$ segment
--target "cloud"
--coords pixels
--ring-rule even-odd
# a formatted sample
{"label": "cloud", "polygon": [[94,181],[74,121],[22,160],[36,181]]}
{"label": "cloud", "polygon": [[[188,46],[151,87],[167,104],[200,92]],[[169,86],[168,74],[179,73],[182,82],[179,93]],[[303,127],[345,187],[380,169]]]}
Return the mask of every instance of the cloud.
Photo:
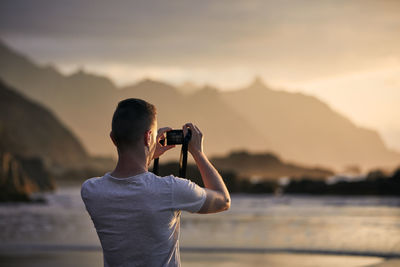
{"label": "cloud", "polygon": [[[241,1],[95,1],[39,1],[2,1],[0,5],[0,31],[5,39],[14,45],[39,59],[69,64],[80,61],[96,64],[104,62],[118,62],[146,67],[153,66],[168,67],[173,66],[199,68],[223,69],[233,65],[257,69],[284,69],[292,79],[306,79],[337,72],[344,72],[367,67],[383,57],[396,56],[400,54],[400,37],[396,32],[400,27],[399,11],[400,3],[384,1]],[[272,75],[280,75],[278,71]]]}

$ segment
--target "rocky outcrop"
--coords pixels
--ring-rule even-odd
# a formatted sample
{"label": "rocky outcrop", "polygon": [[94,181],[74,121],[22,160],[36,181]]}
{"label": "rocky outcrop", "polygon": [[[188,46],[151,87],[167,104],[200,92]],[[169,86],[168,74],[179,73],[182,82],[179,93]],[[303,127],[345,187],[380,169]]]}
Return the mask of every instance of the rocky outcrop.
{"label": "rocky outcrop", "polygon": [[40,159],[36,158],[19,158],[14,156],[8,152],[0,152],[0,201],[29,201],[31,193],[42,191],[53,190],[55,186],[48,172],[46,171],[44,166]]}

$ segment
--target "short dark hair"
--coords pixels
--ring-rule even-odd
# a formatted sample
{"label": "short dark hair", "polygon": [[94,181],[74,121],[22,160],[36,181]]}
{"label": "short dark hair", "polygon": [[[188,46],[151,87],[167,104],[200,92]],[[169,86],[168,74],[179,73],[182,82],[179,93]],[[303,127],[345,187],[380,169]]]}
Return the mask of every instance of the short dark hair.
{"label": "short dark hair", "polygon": [[143,138],[144,133],[151,128],[156,119],[156,110],[155,106],[141,99],[129,98],[119,102],[112,119],[112,129],[114,140],[118,149],[123,150],[128,147],[132,147]]}

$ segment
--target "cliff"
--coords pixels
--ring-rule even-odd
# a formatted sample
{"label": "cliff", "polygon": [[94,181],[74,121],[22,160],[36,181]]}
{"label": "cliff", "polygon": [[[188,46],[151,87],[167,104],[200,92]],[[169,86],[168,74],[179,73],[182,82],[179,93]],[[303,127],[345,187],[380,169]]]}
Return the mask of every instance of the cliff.
{"label": "cliff", "polygon": [[77,166],[88,160],[88,156],[83,147],[70,130],[65,127],[48,109],[24,97],[8,86],[0,80],[0,135],[7,139],[3,141],[3,146],[6,151],[18,156],[29,157],[37,157],[43,160],[47,166],[56,167],[70,167]]}

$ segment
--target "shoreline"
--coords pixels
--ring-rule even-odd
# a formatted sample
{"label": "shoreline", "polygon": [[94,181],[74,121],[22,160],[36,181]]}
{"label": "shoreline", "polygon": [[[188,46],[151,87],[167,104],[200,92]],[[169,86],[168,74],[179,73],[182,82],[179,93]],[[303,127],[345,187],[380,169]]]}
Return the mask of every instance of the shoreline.
{"label": "shoreline", "polygon": [[[208,254],[255,254],[297,254],[301,255],[305,254],[312,255],[341,256],[370,257],[375,257],[391,259],[391,258],[400,259],[400,253],[389,253],[369,251],[351,251],[329,250],[324,250],[289,248],[272,248],[250,247],[214,247],[184,246],[180,246],[180,251],[183,253]],[[101,246],[97,245],[77,244],[11,244],[7,245],[0,245],[0,255],[8,254],[41,253],[58,253],[81,252],[101,252],[102,250]]]}
{"label": "shoreline", "polygon": [[[400,262],[400,258],[390,258],[363,256],[331,255],[296,253],[223,253],[214,252],[212,253],[198,253],[181,250],[181,261],[183,266],[190,267],[195,267],[207,265],[216,267],[233,266],[231,267],[242,266],[266,266],[287,267],[291,266],[306,267],[315,267],[319,266],[334,267],[338,266],[357,267],[386,267],[397,266]],[[10,252],[0,251],[0,261],[4,266],[15,267],[29,266],[34,267],[47,267],[56,266],[60,267],[79,266],[95,267],[103,265],[103,256],[101,250],[83,251],[56,251],[18,252]]]}

